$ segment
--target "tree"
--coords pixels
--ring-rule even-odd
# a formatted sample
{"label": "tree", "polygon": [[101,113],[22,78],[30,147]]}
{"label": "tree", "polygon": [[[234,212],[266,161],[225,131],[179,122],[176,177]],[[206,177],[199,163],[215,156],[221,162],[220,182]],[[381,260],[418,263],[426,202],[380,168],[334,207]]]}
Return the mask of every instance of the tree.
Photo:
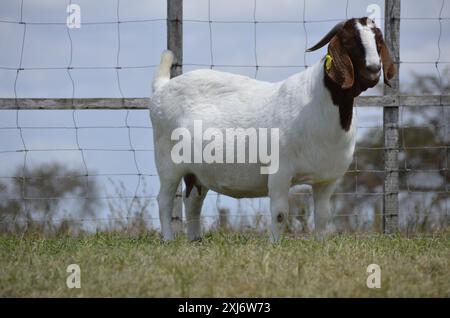
{"label": "tree", "polygon": [[75,219],[95,216],[99,203],[97,199],[98,189],[97,183],[91,178],[88,183],[86,177],[76,169],[68,168],[59,163],[46,163],[24,170],[18,166],[9,183],[0,183],[0,233],[22,233],[26,231],[34,231],[46,234],[63,231],[79,231],[83,228]]}

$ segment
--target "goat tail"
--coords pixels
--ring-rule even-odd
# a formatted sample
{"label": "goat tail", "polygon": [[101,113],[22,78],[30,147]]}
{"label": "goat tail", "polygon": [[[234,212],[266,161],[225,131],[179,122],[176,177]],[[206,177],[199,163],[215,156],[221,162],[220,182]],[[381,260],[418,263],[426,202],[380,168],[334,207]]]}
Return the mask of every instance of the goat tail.
{"label": "goat tail", "polygon": [[152,89],[153,87],[153,92],[155,92],[164,86],[170,79],[170,75],[171,67],[173,63],[174,57],[173,53],[169,50],[167,50],[162,53],[161,57],[161,61],[159,66],[154,77],[153,82]]}

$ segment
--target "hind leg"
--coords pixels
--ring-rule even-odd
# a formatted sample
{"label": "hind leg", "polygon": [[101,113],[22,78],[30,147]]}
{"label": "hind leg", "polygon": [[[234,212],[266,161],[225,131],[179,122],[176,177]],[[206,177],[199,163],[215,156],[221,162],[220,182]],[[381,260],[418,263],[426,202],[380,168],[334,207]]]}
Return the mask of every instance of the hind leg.
{"label": "hind leg", "polygon": [[160,178],[161,186],[157,198],[159,209],[159,214],[161,226],[162,235],[165,240],[173,240],[173,233],[171,224],[172,222],[172,213],[174,204],[174,200],[179,182],[180,182],[181,178],[174,175],[168,178],[167,175],[163,178]]}
{"label": "hind leg", "polygon": [[192,190],[186,199],[186,191],[184,192],[183,197],[184,202],[185,206],[187,227],[187,233],[188,239],[192,241],[197,240],[201,238],[201,227],[200,216],[203,203],[204,200],[208,191],[208,189],[202,186],[200,195],[196,187]]}

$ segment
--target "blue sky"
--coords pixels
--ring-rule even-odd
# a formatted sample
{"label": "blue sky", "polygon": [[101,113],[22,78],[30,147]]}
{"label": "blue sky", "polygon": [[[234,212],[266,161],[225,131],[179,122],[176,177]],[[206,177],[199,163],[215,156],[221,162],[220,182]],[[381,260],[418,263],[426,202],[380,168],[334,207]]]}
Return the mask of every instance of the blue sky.
{"label": "blue sky", "polygon": [[[117,0],[24,0],[22,20],[28,22],[21,65],[25,70],[20,72],[16,85],[17,96],[30,98],[47,97],[61,98],[74,96],[78,98],[91,97],[121,97],[115,70],[116,63],[125,68],[119,71],[120,83],[124,97],[150,97],[150,83],[161,52],[166,47],[166,2],[159,0],[144,0],[120,1],[119,11],[120,27],[120,54],[118,54]],[[305,55],[305,48],[318,40],[341,18],[367,16],[366,7],[371,4],[378,4],[383,12],[383,1],[364,1],[348,0],[335,1],[289,0],[256,0],[256,11],[253,0],[212,0],[209,12],[207,0],[184,0],[184,71],[216,65],[245,65],[249,67],[215,67],[222,70],[255,77],[255,24],[251,23],[256,16],[256,59],[260,67],[256,74],[258,79],[272,81],[281,80],[303,69],[303,64],[311,65],[324,54],[324,49]],[[402,4],[401,45],[401,88],[406,90],[412,72],[437,74],[435,63],[438,58],[439,16],[442,0],[417,1],[405,0]],[[139,170],[145,174],[155,174],[151,125],[147,111],[129,111],[127,120],[127,111],[95,111],[75,111],[76,126],[135,126],[130,131],[133,148],[142,150],[136,153]],[[27,149],[48,149],[77,148],[72,111],[19,111],[19,125],[24,127],[37,126],[46,128],[22,130]],[[20,21],[20,0],[1,0],[0,8],[0,98],[14,98],[15,69],[19,67],[24,24],[8,23]],[[116,152],[85,151],[86,163],[90,172],[136,174],[133,156],[130,151]],[[129,149],[128,128],[83,128],[77,133],[81,148]],[[26,165],[32,166],[43,162],[60,161],[72,167],[84,168],[79,151],[53,151],[49,152],[29,152]],[[440,57],[438,67],[442,70],[450,61],[450,2],[444,1],[441,24]],[[0,151],[23,149],[18,129],[0,129]],[[0,153],[0,175],[7,176],[13,168],[23,162],[23,153]],[[382,121],[381,109],[369,108],[358,112],[360,126],[379,126]],[[68,30],[65,24],[69,1],[81,6],[81,28]],[[16,127],[16,111],[1,111],[0,127]],[[125,181],[129,195],[133,195],[137,179],[132,175],[111,178]],[[156,195],[158,187],[157,177],[148,176],[146,195]],[[111,185],[105,177],[99,177],[98,181],[106,195],[111,194]],[[66,68],[70,65],[95,69],[72,69],[73,86]],[[216,198],[212,196],[207,205],[213,210]],[[373,89],[366,94],[379,94],[379,90]],[[287,21],[290,23],[267,23],[271,21]],[[141,186],[137,194],[145,194]],[[206,23],[210,19],[221,23]],[[234,210],[237,203],[230,200]],[[308,23],[302,24],[303,16]],[[67,127],[61,129],[47,127]]]}

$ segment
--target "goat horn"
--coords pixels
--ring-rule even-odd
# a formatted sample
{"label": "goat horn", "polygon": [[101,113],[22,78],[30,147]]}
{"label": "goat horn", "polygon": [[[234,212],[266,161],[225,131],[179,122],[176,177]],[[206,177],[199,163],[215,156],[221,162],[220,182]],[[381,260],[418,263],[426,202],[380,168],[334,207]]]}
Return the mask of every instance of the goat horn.
{"label": "goat horn", "polygon": [[333,36],[335,36],[340,29],[344,26],[345,22],[346,21],[342,21],[334,26],[317,44],[310,48],[305,51],[307,52],[311,52],[316,50],[322,47],[327,44],[331,40]]}

